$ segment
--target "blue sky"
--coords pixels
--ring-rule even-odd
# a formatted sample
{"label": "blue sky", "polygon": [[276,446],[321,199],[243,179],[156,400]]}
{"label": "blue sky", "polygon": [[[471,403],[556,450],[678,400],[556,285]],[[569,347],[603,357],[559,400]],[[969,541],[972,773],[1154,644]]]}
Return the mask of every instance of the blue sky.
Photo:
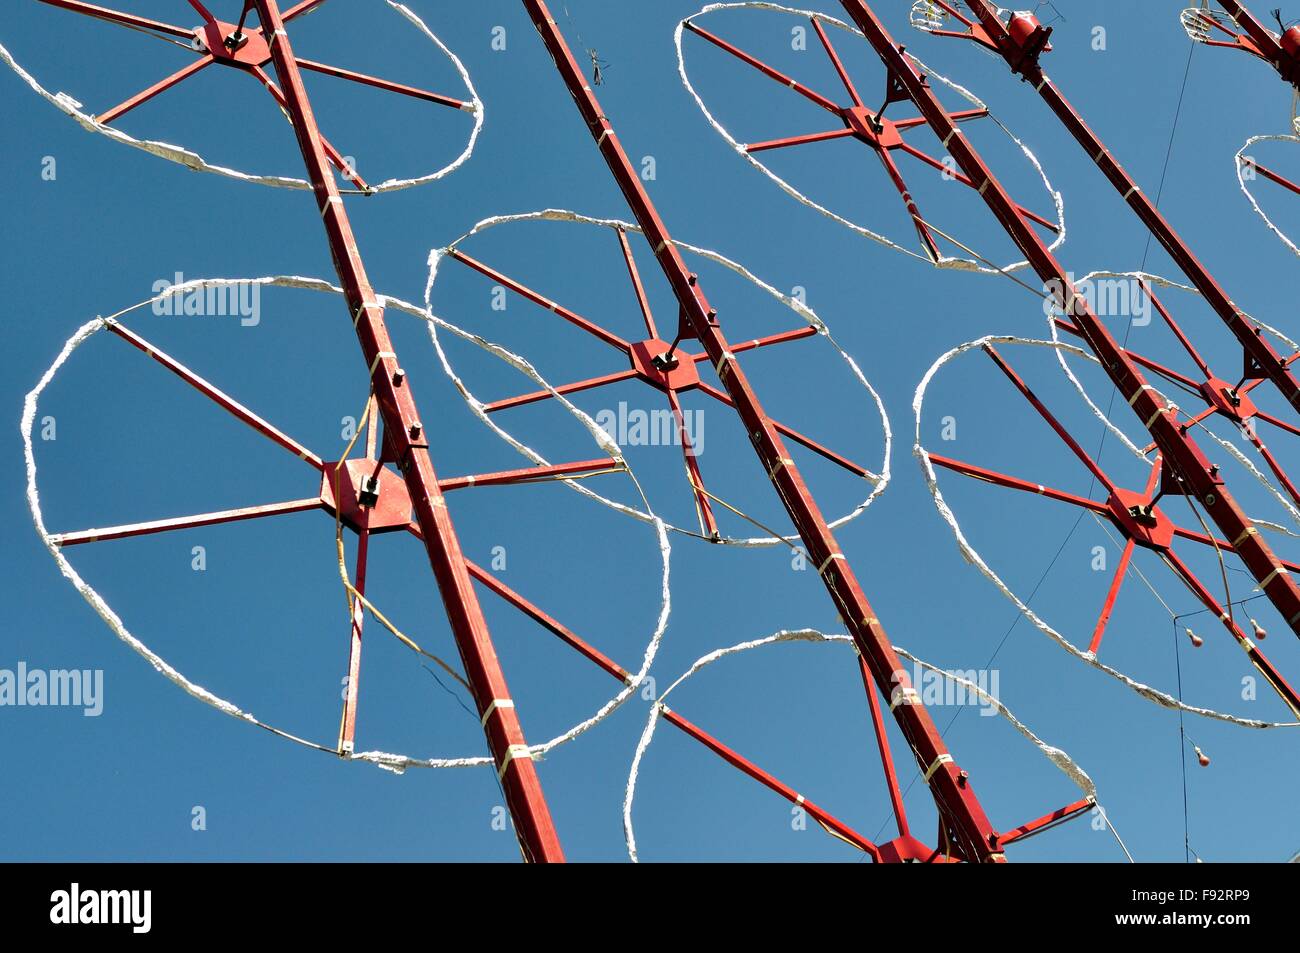
{"label": "blue sky", "polygon": [[[11,859],[516,859],[517,847],[491,823],[501,795],[487,769],[387,773],[291,745],[194,702],[121,644],[59,575],[26,514],[18,420],[25,395],[79,324],[139,302],[172,276],[333,275],[310,197],[199,174],[86,133],[7,72],[1,78],[11,324],[1,403],[7,408],[4,574],[8,607],[0,669],[103,669],[105,710],[0,707],[9,758],[0,848]],[[1191,847],[1206,860],[1286,860],[1300,845],[1289,796],[1299,779],[1289,738],[1188,717],[1185,731],[1213,760],[1199,769],[1174,713],[1154,707],[1051,644],[961,558],[912,457],[912,393],[927,368],[946,349],[991,332],[1043,337],[1042,307],[1009,280],[936,270],[857,236],[786,197],[714,134],[677,78],[673,27],[695,4],[568,1],[564,27],[607,63],[600,98],[634,160],[655,159],[650,192],[677,238],[721,251],[784,292],[799,287],[883,396],[895,436],[892,486],[840,539],[894,642],[943,667],[997,670],[1001,699],[1045,740],[1066,750],[1094,777],[1109,813],[1138,860],[1184,858],[1184,782]],[[287,730],[332,744],[348,645],[329,518],[308,514],[70,549],[71,561],[146,642],[200,683]],[[58,532],[313,495],[316,473],[239,425],[121,342],[102,334],[77,352],[41,401],[58,435],[36,445],[47,524]],[[410,5],[467,65],[488,112],[475,157],[452,177],[422,189],[348,202],[371,279],[380,292],[421,301],[428,255],[486,216],[560,206],[595,216],[630,217],[520,5],[502,0],[470,5],[414,0]],[[792,645],[723,661],[674,693],[676,708],[871,838],[888,839],[889,808],[852,654],[841,645]],[[558,485],[466,491],[452,500],[465,551],[482,564],[504,546],[506,581],[626,666],[636,667],[657,615],[660,564],[652,533]],[[1265,65],[1224,50],[1195,49],[1160,205],[1243,309],[1292,331],[1294,257],[1266,231],[1238,191],[1231,156],[1249,135],[1286,132],[1291,94]],[[255,328],[225,317],[128,316],[125,323],[330,460],[341,452],[340,421],[363,406],[365,375],[339,301],[306,291],[266,290]],[[1189,52],[1176,3],[1056,2],[1063,16],[1047,69],[1151,196],[1159,184]],[[819,831],[794,829],[789,805],[664,725],[642,767],[634,820],[644,860],[859,860],[861,855]],[[905,2],[877,4],[892,31],[931,66],[972,89],[1033,148],[1066,201],[1068,270],[1147,270],[1177,278],[1171,263],[1037,99],[980,50],[908,31]],[[661,690],[707,651],[785,628],[839,629],[825,590],[783,550],[726,548],[674,537],[672,619],[653,672]],[[1071,640],[1086,643],[1109,577],[1092,569],[1095,546],[1119,555],[1103,528],[1070,508],[945,474],[941,484],[973,543],[1020,593]],[[986,360],[971,354],[942,371],[928,396],[921,438],[932,450],[1085,494],[1089,477]],[[186,62],[184,51],[37,3],[9,14],[0,40],[40,82],[100,111]],[[182,143],[225,165],[292,176],[301,166],[291,133],[256,83],[212,69],[120,121],[130,134]],[[1177,647],[1185,699],[1257,719],[1285,720],[1286,709],[1266,692],[1243,700],[1244,659],[1202,615],[1190,621],[1207,643],[1194,651],[1138,577],[1126,583],[1101,656],[1141,681],[1175,691]],[[464,249],[625,336],[636,337],[640,318],[611,235],[576,224],[521,224],[485,232]],[[425,174],[461,152],[470,117],[313,76],[309,85],[323,129],[371,180]],[[371,620],[362,666],[359,747],[443,757],[482,753],[477,720]],[[638,698],[538,767],[570,859],[623,859],[622,793],[648,705]],[[882,457],[879,416],[826,341],[812,338],[755,355],[744,363],[771,413],[876,470]],[[486,592],[484,605],[530,741],[548,739],[594,711],[617,686]],[[1007,829],[1075,799],[1076,789],[1001,720],[943,705],[933,711],[996,826]],[[555,383],[620,370],[618,355],[518,298],[494,312],[490,281],[448,262],[432,296],[440,315],[525,354]],[[460,96],[451,65],[382,2],[333,3],[293,26],[298,53]],[[416,320],[391,312],[388,321],[430,428],[436,465],[446,477],[523,465],[463,407]],[[743,142],[832,128],[815,107],[688,35],[687,68],[710,109]],[[914,248],[914,234],[876,160],[850,141],[774,154],[772,167],[817,200]],[[455,654],[422,551],[411,537],[373,542],[370,595],[405,631],[446,658]],[[778,529],[786,521],[729,411],[688,394],[705,416],[701,465],[711,491]],[[700,21],[833,97],[839,88],[820,52],[791,50],[790,16],[743,10]],[[914,164],[904,168],[931,220],[991,258],[1009,260],[1011,247],[973,195]],[[733,342],[796,326],[780,305],[713,265],[700,264],[701,276]],[[1004,352],[1089,449],[1102,434],[1045,350]],[[596,456],[591,440],[560,409],[545,405],[499,417],[512,432],[558,460]],[[648,446],[627,454],[658,513],[685,525],[693,519],[676,447]],[[1015,848],[1013,860],[1122,860],[1113,838],[1083,819]],[[1028,163],[988,124],[971,133],[1023,204],[1045,214],[1051,205]],[[1234,345],[1204,304],[1172,291],[1163,297],[1223,376],[1235,379]],[[533,389],[521,375],[454,344],[448,354],[485,401]],[[806,454],[799,460],[826,513],[846,513],[865,493],[861,482]],[[635,382],[578,399],[585,411],[662,408],[661,396]],[[1261,599],[1248,609],[1273,634],[1264,648],[1294,682],[1300,650]],[[866,44],[835,36],[849,70],[874,105],[883,75]],[[1283,511],[1217,450],[1247,511],[1280,522]],[[1177,614],[1199,608],[1148,553],[1136,563]],[[1130,345],[1159,360],[1178,361],[1171,338],[1156,324],[1131,329]],[[660,325],[672,327],[670,295],[645,248],[637,254]],[[1111,437],[1101,459],[1121,484],[1140,489],[1144,474]],[[919,782],[907,798],[914,833],[932,840],[934,813]],[[179,0],[150,0],[130,9],[180,24],[194,19]],[[1221,593],[1213,553],[1189,552],[1194,568]],[[1294,178],[1295,158],[1278,147],[1258,158]],[[1265,437],[1284,463],[1300,462],[1282,435]],[[601,488],[631,503],[629,482],[614,475]],[[1228,570],[1234,600],[1251,595],[1244,573]],[[1080,369],[1096,400],[1109,399],[1104,379]],[[892,731],[905,786],[915,775]],[[1284,195],[1259,189],[1288,222]],[[192,547],[204,546],[208,568],[192,570]]]}

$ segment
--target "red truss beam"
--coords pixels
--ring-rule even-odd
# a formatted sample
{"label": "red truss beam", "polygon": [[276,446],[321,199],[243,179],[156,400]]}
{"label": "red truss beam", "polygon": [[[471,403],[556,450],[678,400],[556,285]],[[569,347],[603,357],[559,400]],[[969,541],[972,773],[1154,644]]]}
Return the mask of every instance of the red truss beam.
{"label": "red truss beam", "polygon": [[[775,425],[766,414],[723,333],[718,316],[677,249],[544,0],[523,0],[524,6],[540,34],[587,127],[628,202],[680,305],[683,331],[701,341],[751,439],[760,462],[777,491],[882,696],[892,698],[908,684],[906,670],[790,455]],[[996,833],[986,816],[965,773],[953,759],[931,717],[919,700],[895,705],[892,712],[931,791],[957,856],[970,861],[1003,862],[1005,857],[996,845]]]}
{"label": "red truss beam", "polygon": [[[1073,285],[1065,269],[1017,210],[1016,204],[931,91],[908,58],[864,0],[841,0],[843,7],[855,21],[890,72],[915,103],[963,171],[974,181],[982,182],[981,196],[1047,287],[1056,289],[1058,304],[1075,319],[1083,337],[1122,396],[1151,435],[1164,460],[1232,544],[1249,571],[1290,628],[1300,636],[1300,588],[1226,488],[1217,468],[1212,468],[1199,446],[1185,433],[1176,412],[1168,408],[1160,396]],[[1284,362],[1272,355],[1283,382],[1295,387]],[[1250,328],[1250,343],[1273,353],[1271,347]],[[1300,405],[1300,391],[1294,393]]]}
{"label": "red truss beam", "polygon": [[429,452],[426,434],[415,404],[409,376],[401,370],[347,216],[276,0],[253,0],[311,182],[337,272],[368,371],[377,406],[385,426],[387,448],[401,469],[434,575],[511,812],[524,857],[531,861],[563,861],[562,851],[510,692],[500,665]]}
{"label": "red truss beam", "polygon": [[[894,120],[883,115],[889,104],[899,98],[895,89],[887,85],[884,105],[878,110],[867,107],[850,77],[830,38],[818,17],[812,16],[810,21],[829,60],[851,101],[843,107],[830,98],[813,90],[740,48],[688,19],[684,24],[686,29],[832,114],[843,124],[842,128],[751,143],[744,147],[749,154],[851,137],[867,145],[877,156],[912,220],[926,254],[936,262],[941,257],[936,237],[923,217],[902,173],[891,154],[897,150],[941,172],[948,171],[942,163],[907,142],[903,136],[904,131],[926,124],[923,117],[910,117]],[[987,117],[989,111],[981,108],[950,112],[953,122]],[[1018,206],[1021,214],[1053,232],[1060,230],[1056,223]],[[970,179],[956,173],[955,180],[971,188],[976,187]]]}
{"label": "red truss beam", "polygon": [[1051,28],[1042,27],[1031,14],[1016,14],[1006,23],[998,14],[998,8],[984,0],[965,0],[982,27],[982,36],[965,34],[1000,55],[1014,73],[1030,84],[1180,268],[1239,342],[1245,352],[1247,377],[1267,377],[1296,411],[1300,413],[1300,386],[1288,365],[1250,319],[1241,313],[1228,295],[1139,186],[1041,68],[1038,57],[1047,50],[1046,40]]}
{"label": "red truss beam", "polygon": [[[1232,545],[1176,525],[1156,504],[1166,493],[1179,494],[1179,488],[1170,486],[1160,457],[1154,461],[1144,490],[1139,493],[1120,488],[1077,442],[994,347],[985,344],[983,351],[1076,457],[1108,495],[1104,503],[956,460],[930,453],[932,463],[961,474],[1010,489],[1037,494],[1086,509],[1109,520],[1127,541],[1092,634],[1089,650],[1096,655],[1136,545],[1156,552],[1198,601],[1217,616],[1229,634],[1246,653],[1253,664],[1293,712],[1300,718],[1300,697],[1237,623],[1229,609],[1221,605],[1172,549],[1174,537],[1185,538],[1225,552],[1233,552]],[[1286,571],[1300,571],[1300,566],[1284,562]]]}

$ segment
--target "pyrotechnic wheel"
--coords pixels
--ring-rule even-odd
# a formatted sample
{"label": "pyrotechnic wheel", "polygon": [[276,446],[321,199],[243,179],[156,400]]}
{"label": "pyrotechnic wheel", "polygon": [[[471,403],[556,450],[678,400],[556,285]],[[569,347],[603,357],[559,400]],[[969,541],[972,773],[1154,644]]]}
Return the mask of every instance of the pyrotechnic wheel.
{"label": "pyrotechnic wheel", "polygon": [[[896,81],[885,81],[882,105],[874,109],[863,97],[831,40],[827,27],[847,33],[856,40],[864,38],[858,29],[825,14],[762,2],[714,3],[680,22],[675,34],[680,78],[710,125],[735,151],[792,197],[858,234],[935,265],[991,273],[1013,271],[1026,266],[1023,260],[999,266],[920,211],[925,202],[894,160],[897,153],[918,161],[940,183],[956,182],[977,193],[984,191],[952,164],[919,148],[910,139],[929,133],[922,116],[886,117],[890,105],[910,101]],[[692,83],[686,69],[682,35],[686,30],[835,117],[837,128],[742,144],[714,115]],[[806,195],[756,156],[804,146],[825,149],[814,144],[847,139],[863,145],[877,156],[919,239],[920,254],[875,229],[855,222]],[[850,101],[843,105],[702,26],[696,21],[710,13],[746,8],[798,17],[810,23],[821,47]],[[951,120],[965,124],[987,119],[1006,135],[1037,173],[1055,210],[1054,220],[1020,206],[1019,213],[1052,236],[1051,248],[1056,248],[1066,239],[1062,197],[1053,188],[1036,156],[969,90],[934,72],[909,53],[913,67],[963,100],[966,108],[948,111]],[[940,249],[944,241],[970,257],[947,255]]]}
{"label": "pyrotechnic wheel", "polygon": [[[390,441],[381,438],[373,396],[358,420],[353,438],[339,458],[331,461],[311,450],[121,323],[119,317],[167,298],[203,289],[251,284],[340,294],[340,289],[316,279],[278,277],[247,280],[211,279],[186,282],[111,318],[89,321],[71,338],[25,402],[22,429],[27,463],[29,504],[38,531],[65,578],[82,594],[115,634],[164,675],[198,700],[299,744],[400,772],[408,767],[459,767],[492,764],[493,758],[479,756],[422,758],[376,751],[355,751],[363,622],[367,612],[410,649],[436,663],[465,685],[455,669],[413,641],[366,597],[369,549],[382,536],[393,533],[420,536],[406,483],[393,464]],[[66,556],[69,548],[222,524],[263,519],[308,511],[323,511],[335,521],[339,573],[346,593],[350,625],[346,689],[337,744],[331,745],[308,740],[263,721],[190,679],[135,636],[96,590],[81,578]],[[133,347],[257,433],[302,460],[311,470],[303,498],[71,532],[48,532],[42,512],[32,436],[41,395],[74,351],[102,329]],[[662,522],[649,513],[662,565],[659,613],[637,671],[617,665],[491,571],[466,559],[471,578],[616,678],[623,687],[591,715],[550,740],[529,748],[535,758],[593,727],[632,695],[652,665],[669,619],[669,544]],[[551,394],[599,444],[604,457],[442,479],[438,488],[447,495],[487,487],[517,487],[552,481],[630,472],[619,448],[589,418],[559,394]],[[460,330],[399,299],[380,296],[381,305],[437,324],[452,334]],[[523,358],[482,342],[485,347],[546,389],[548,385]],[[344,558],[344,529],[356,538],[354,571],[349,575]],[[351,454],[365,432],[361,454]]]}
{"label": "pyrotechnic wheel", "polygon": [[[750,547],[797,542],[797,538],[774,535],[746,538],[724,535],[717,520],[719,506],[763,528],[767,527],[707,490],[682,398],[694,391],[721,405],[731,406],[731,399],[721,387],[709,382],[707,355],[681,349],[682,341],[694,338],[685,322],[677,322],[671,332],[656,320],[627,233],[640,234],[638,226],[624,222],[592,218],[557,209],[485,219],[449,245],[432,253],[426,305],[434,311],[431,298],[444,258],[460,264],[555,316],[617,353],[625,367],[557,386],[553,393],[575,395],[636,380],[662,393],[672,418],[698,520],[699,530],[669,525],[672,530],[720,543]],[[463,250],[469,239],[501,225],[529,222],[566,222],[598,227],[613,232],[630,285],[626,304],[602,304],[619,323],[612,329],[566,306]],[[782,435],[843,471],[870,484],[868,494],[852,510],[830,522],[833,528],[858,517],[884,490],[889,480],[889,462],[892,437],[883,403],[853,358],[837,344],[823,320],[799,298],[781,293],[737,263],[713,251],[678,242],[681,249],[731,271],[792,311],[802,326],[730,345],[732,354],[774,348],[817,335],[826,339],[846,364],[854,380],[867,392],[882,427],[884,448],[882,464],[874,471],[784,423],[775,424]],[[540,390],[479,404],[487,416],[551,399],[553,392]],[[598,494],[577,482],[569,485],[611,507],[643,519],[648,514]],[[450,359],[443,353],[443,359],[450,372]]]}
{"label": "pyrotechnic wheel", "polygon": [[[1258,646],[1267,631],[1252,618],[1241,619],[1241,604],[1252,599],[1233,599],[1227,580],[1235,542],[1214,536],[1200,505],[1184,492],[1182,481],[1151,448],[1144,452],[1124,437],[1146,477],[1139,488],[1130,488],[1104,470],[999,351],[999,344],[1054,349],[1096,363],[1086,351],[1068,344],[1006,336],[989,336],[959,346],[942,355],[924,376],[915,394],[916,454],[940,515],[955,535],[961,554],[1000,590],[1033,625],[1074,656],[1124,684],[1148,700],[1167,707],[1249,727],[1269,727],[1277,724],[1194,706],[1127,675],[1098,659],[1121,585],[1131,573],[1148,586],[1176,623],[1184,616],[1169,608],[1169,602],[1134,561],[1136,551],[1147,552],[1172,573],[1173,579],[1190,593],[1199,607],[1220,622],[1233,643],[1246,654],[1247,660],[1296,717],[1300,717],[1300,697]],[[1109,533],[1113,531],[1123,541],[1121,555],[1088,638],[1087,648],[1081,648],[1029,608],[1028,602],[1012,590],[971,543],[939,486],[936,467],[1017,493],[1026,493],[1077,508],[1081,516],[1090,515]],[[942,368],[963,354],[981,351],[1063,444],[1092,482],[1087,493],[1072,492],[981,465],[932,452],[922,442],[924,406],[929,389]],[[1184,542],[1195,544],[1192,549],[1210,554],[1229,594],[1221,600],[1214,592],[1219,583],[1203,583],[1181,550]],[[1191,527],[1174,522],[1171,503],[1181,497],[1188,503]],[[1041,467],[1050,454],[1036,451],[1031,465]],[[1188,626],[1186,634],[1197,648],[1205,641]],[[1011,415],[998,414],[1000,430],[1009,431]],[[1092,499],[1092,488],[1101,488],[1105,499]],[[1022,432],[1014,429],[1013,444],[1020,446]],[[1300,566],[1283,561],[1285,569],[1296,572]],[[1206,402],[1212,399],[1211,388],[1206,388]]]}
{"label": "pyrotechnic wheel", "polygon": [[[50,93],[0,44],[0,56],[32,89],[89,131],[194,169],[263,185],[310,190],[311,184],[304,179],[246,172],[213,163],[185,147],[129,135],[116,125],[119,120],[161,94],[213,66],[220,66],[250,77],[264,88],[281,111],[286,111],[286,97],[267,69],[271,62],[270,39],[263,28],[248,25],[253,0],[238,3],[234,22],[219,21],[200,0],[189,0],[189,5],[203,21],[192,29],[76,0],[40,0],[45,3],[181,47],[194,57],[188,64],[118,104],[92,114],[67,92]],[[449,96],[314,60],[297,59],[300,69],[444,108],[467,112],[474,117],[467,145],[458,157],[441,169],[411,178],[393,178],[371,185],[347,159],[348,153],[322,137],[321,142],[330,163],[363,194],[373,194],[411,187],[440,179],[461,166],[471,155],[483,123],[484,110],[466,70],[454,53],[408,8],[394,0],[384,2],[422,33],[452,64],[465,87],[467,97]],[[326,0],[304,0],[282,13],[286,23],[320,10]]]}

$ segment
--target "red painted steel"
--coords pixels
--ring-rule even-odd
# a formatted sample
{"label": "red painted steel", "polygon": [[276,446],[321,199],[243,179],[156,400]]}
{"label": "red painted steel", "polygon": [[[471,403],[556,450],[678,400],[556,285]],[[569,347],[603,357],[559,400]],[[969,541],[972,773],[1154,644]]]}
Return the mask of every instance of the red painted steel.
{"label": "red painted steel", "polygon": [[399,366],[336,184],[276,0],[254,0],[307,169],[336,268],[369,372],[371,385],[384,423],[389,449],[402,470],[434,574],[498,771],[525,858],[531,861],[563,861],[563,854],[532,759],[526,753],[526,740],[494,648],[447,506],[440,490],[423,429],[412,394],[409,374],[398,374]]}
{"label": "red painted steel", "polygon": [[[764,468],[782,500],[859,651],[869,667],[875,685],[885,697],[896,698],[908,675],[776,429],[763,409],[722,332],[718,316],[673,242],[544,0],[522,0],[601,153],[624,194],[679,303],[686,330],[700,341],[719,375]],[[955,763],[925,707],[916,703],[895,705],[892,714],[907,740],[933,794],[943,824],[950,831],[956,854],[966,860],[1000,862],[1006,859],[994,845],[996,833],[984,813],[965,772]]]}
{"label": "red painted steel", "polygon": [[[1231,542],[1252,576],[1292,630],[1300,636],[1300,588],[1226,488],[1217,468],[1212,468],[1198,445],[1185,434],[1176,411],[1169,409],[1126,352],[1079,294],[1065,269],[1016,209],[1015,203],[950,116],[868,4],[860,0],[841,0],[843,6],[864,34],[893,77],[900,82],[963,171],[973,180],[981,183],[981,196],[1066,313],[1073,315],[1083,337],[1100,360],[1101,365],[1158,446],[1165,461]],[[1251,329],[1250,336],[1258,346],[1268,347]]]}

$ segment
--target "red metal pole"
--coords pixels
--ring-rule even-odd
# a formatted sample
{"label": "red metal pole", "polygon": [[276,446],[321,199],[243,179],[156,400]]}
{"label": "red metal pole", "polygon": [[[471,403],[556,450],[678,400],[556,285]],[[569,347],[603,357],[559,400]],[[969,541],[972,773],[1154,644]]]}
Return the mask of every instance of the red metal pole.
{"label": "red metal pole", "polygon": [[[1271,380],[1291,406],[1300,412],[1300,386],[1286,364],[1256,326],[1240,312],[1232,300],[1132,178],[1043,71],[1036,55],[1027,55],[998,16],[996,8],[985,0],[965,0],[1010,68],[1032,86],[1140,219],[1232,332],[1261,374]],[[1224,3],[1225,7],[1240,7],[1234,3]]]}
{"label": "red metal pole", "polygon": [[367,365],[389,447],[403,473],[418,524],[487,737],[526,861],[563,861],[563,853],[499,662],[448,510],[439,485],[407,375],[400,368],[346,214],[276,0],[254,0],[318,205],[333,258]]}
{"label": "red metal pole", "polygon": [[[582,116],[637,219],[679,303],[685,328],[702,343],[751,439],[756,452],[791,517],[808,552],[883,695],[894,699],[909,683],[905,669],[777,431],[763,409],[722,332],[717,315],[669,235],[584,74],[543,0],[523,0]],[[892,711],[935,798],[943,822],[952,830],[960,855],[970,861],[1003,862],[1004,856],[994,845],[995,833],[967,779],[947,749],[926,708],[910,695]]]}
{"label": "red metal pole", "polygon": [[1217,468],[1212,467],[1196,443],[1183,433],[1175,411],[1171,411],[1074,287],[1065,269],[1016,209],[1015,203],[864,0],[841,0],[843,6],[865,35],[893,77],[901,84],[960,167],[972,180],[980,183],[982,197],[1047,287],[1054,287],[1064,310],[1075,317],[1076,324],[1114,384],[1152,436],[1163,457],[1227,537],[1261,588],[1294,632],[1300,635],[1300,589],[1226,488]]}

